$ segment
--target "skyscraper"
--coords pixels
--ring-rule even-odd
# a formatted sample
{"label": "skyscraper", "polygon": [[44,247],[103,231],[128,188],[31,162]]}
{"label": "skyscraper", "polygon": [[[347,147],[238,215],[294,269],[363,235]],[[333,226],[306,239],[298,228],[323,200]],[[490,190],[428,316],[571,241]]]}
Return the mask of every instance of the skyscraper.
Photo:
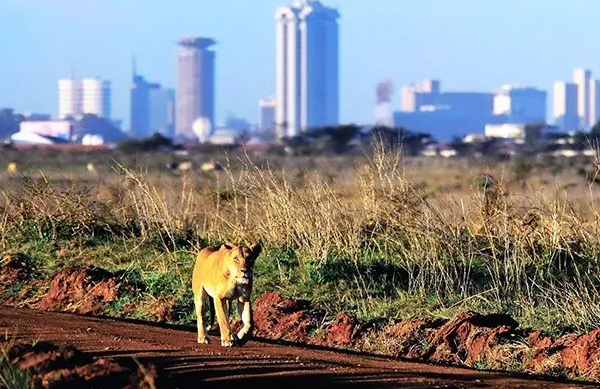
{"label": "skyscraper", "polygon": [[134,61],[132,76],[132,83],[130,93],[130,121],[131,125],[130,130],[130,135],[140,138],[148,137],[155,133],[160,133],[165,136],[171,138],[175,137],[175,94],[173,89],[165,88],[157,83],[151,83],[138,73]]}
{"label": "skyscraper", "polygon": [[111,101],[111,89],[110,82],[101,80],[97,78],[85,79],[81,81],[72,79],[62,79],[58,81],[59,87],[59,118],[63,119],[69,116],[74,117],[84,114],[92,114],[106,119],[110,119]]}
{"label": "skyscraper", "polygon": [[59,79],[58,84],[59,93],[58,100],[58,116],[60,119],[64,119],[68,117],[75,117],[81,115],[82,111],[82,87],[81,82],[73,79]]}
{"label": "skyscraper", "polygon": [[573,72],[573,80],[578,89],[577,108],[581,124],[583,128],[589,128],[591,120],[590,111],[590,102],[591,104],[590,95],[591,71],[583,68],[576,68]]}
{"label": "skyscraper", "polygon": [[131,136],[140,138],[148,136],[150,127],[149,120],[149,91],[150,85],[146,79],[137,73],[137,69],[134,60],[132,68],[132,83],[130,87],[130,134]]}
{"label": "skyscraper", "polygon": [[263,99],[259,100],[259,128],[262,133],[270,137],[275,134],[275,129],[276,111],[277,103],[275,97],[271,97],[267,99]]}
{"label": "skyscraper", "polygon": [[166,137],[171,138],[175,137],[175,90],[161,87],[159,84],[150,84],[149,95],[149,128],[151,133],[159,133]]}
{"label": "skyscraper", "polygon": [[600,82],[591,78],[589,87],[590,87],[590,115],[589,128],[593,127],[600,119]]}
{"label": "skyscraper", "polygon": [[215,107],[215,52],[209,49],[216,43],[212,38],[182,38],[178,43],[180,47],[178,52],[177,63],[176,108],[176,135],[186,137],[193,137],[192,124],[197,118],[207,118],[214,127]]}
{"label": "skyscraper", "polygon": [[311,128],[339,124],[339,44],[338,39],[339,29],[337,20],[341,17],[336,9],[327,7],[317,0],[297,0],[292,5],[278,8],[275,15],[276,22],[276,77],[277,99],[276,118],[277,126],[281,127],[278,132],[281,136],[294,136]]}
{"label": "skyscraper", "polygon": [[110,82],[101,80],[97,78],[92,79],[86,79],[82,80],[82,110],[84,114],[92,114],[102,118],[110,119],[111,109],[110,98],[111,100],[111,89]]}
{"label": "skyscraper", "polygon": [[575,84],[562,81],[558,81],[554,83],[553,92],[553,115],[557,126],[563,130],[567,131],[579,129],[581,125],[578,112],[578,86]]}

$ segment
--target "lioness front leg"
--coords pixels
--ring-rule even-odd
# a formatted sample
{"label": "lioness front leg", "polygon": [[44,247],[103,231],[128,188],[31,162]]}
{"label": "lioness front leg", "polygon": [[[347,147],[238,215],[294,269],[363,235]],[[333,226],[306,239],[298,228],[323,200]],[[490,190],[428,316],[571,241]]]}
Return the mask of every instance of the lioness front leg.
{"label": "lioness front leg", "polygon": [[233,346],[233,339],[231,335],[228,320],[228,316],[225,311],[225,302],[219,298],[213,298],[217,319],[219,326],[221,337],[221,345],[225,347],[229,347]]}
{"label": "lioness front leg", "polygon": [[252,310],[250,301],[243,302],[238,300],[237,303],[237,307],[238,313],[242,320],[243,324],[242,329],[238,332],[237,337],[241,340],[249,333],[251,329],[253,324],[252,315]]}

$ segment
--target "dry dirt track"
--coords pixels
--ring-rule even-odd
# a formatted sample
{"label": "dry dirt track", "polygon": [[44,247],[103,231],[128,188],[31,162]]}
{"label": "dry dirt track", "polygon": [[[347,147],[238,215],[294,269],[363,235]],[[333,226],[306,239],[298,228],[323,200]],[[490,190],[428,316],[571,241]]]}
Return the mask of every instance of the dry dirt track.
{"label": "dry dirt track", "polygon": [[241,347],[225,349],[216,344],[217,336],[211,336],[213,344],[201,346],[195,343],[195,333],[190,329],[180,329],[150,324],[58,313],[0,307],[0,334],[27,340],[44,340],[60,344],[70,344],[97,356],[124,357],[136,356],[141,362],[153,362],[170,372],[179,388],[207,388],[225,385],[228,389],[264,386],[291,388],[501,388],[570,388],[593,387],[586,385],[546,382],[491,373],[484,373],[466,369],[442,367],[325,350],[308,349],[303,347],[278,345],[265,341],[252,341]]}

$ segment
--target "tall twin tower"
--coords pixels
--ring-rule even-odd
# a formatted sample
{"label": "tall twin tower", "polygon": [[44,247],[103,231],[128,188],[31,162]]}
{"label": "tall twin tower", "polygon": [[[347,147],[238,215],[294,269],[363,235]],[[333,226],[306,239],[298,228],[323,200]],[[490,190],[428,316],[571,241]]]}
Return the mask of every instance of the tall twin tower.
{"label": "tall twin tower", "polygon": [[320,1],[298,0],[290,6],[279,8],[275,15],[276,27],[276,130],[278,137],[293,136],[308,129],[322,126],[339,124],[339,30],[337,21],[340,16],[337,10],[323,5]]}
{"label": "tall twin tower", "polygon": [[[327,7],[317,0],[296,0],[292,5],[278,8],[275,14],[276,24],[276,106],[275,125],[278,138],[293,136],[312,128],[339,124],[339,37],[338,20],[340,16],[336,9]],[[206,119],[214,127],[215,107],[215,53],[211,48],[216,42],[209,38],[188,38],[178,41],[179,47],[177,60],[176,111],[176,120],[177,136],[194,137],[193,124],[198,118]]]}

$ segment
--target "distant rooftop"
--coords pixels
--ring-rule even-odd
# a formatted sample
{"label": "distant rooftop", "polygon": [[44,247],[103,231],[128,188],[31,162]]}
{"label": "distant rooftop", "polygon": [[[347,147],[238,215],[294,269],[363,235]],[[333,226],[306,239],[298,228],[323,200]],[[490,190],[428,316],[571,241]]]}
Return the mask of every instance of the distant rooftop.
{"label": "distant rooftop", "polygon": [[177,42],[180,46],[192,48],[205,49],[217,43],[213,38],[199,37],[187,37],[181,39]]}

